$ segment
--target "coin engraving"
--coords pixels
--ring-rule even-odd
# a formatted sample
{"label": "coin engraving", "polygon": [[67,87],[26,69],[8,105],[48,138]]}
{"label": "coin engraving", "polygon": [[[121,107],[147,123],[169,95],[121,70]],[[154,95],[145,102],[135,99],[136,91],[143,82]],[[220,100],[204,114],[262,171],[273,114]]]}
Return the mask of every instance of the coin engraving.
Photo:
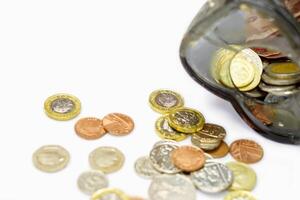
{"label": "coin engraving", "polygon": [[156,131],[159,137],[161,137],[163,139],[168,139],[177,141],[181,141],[187,138],[187,135],[183,133],[181,133],[170,127],[169,123],[165,116],[161,117],[157,120],[155,125]]}
{"label": "coin engraving", "polygon": [[51,107],[53,111],[58,113],[65,114],[71,112],[74,108],[75,105],[74,104],[70,99],[64,98],[60,98],[62,99],[57,99],[52,102]]}
{"label": "coin engraving", "polygon": [[178,105],[179,101],[176,96],[171,93],[161,93],[155,97],[155,102],[159,105],[163,107],[170,108]]}
{"label": "coin engraving", "polygon": [[84,193],[88,195],[91,195],[100,189],[108,187],[108,181],[104,174],[102,172],[94,170],[90,170],[92,171],[87,171],[81,174],[78,179],[77,184],[78,184],[78,188]]}
{"label": "coin engraving", "polygon": [[118,113],[113,113],[106,115],[103,119],[103,125],[104,127],[108,132],[109,133],[116,136],[122,136],[127,135],[133,131],[134,127],[134,121],[128,116],[124,114]]}
{"label": "coin engraving", "polygon": [[104,188],[99,190],[93,194],[91,200],[130,200],[130,198],[122,191],[118,189],[114,188]]}
{"label": "coin engraving", "polygon": [[155,176],[161,174],[161,173],[156,170],[153,166],[149,158],[150,157],[145,156],[144,157],[140,157],[135,163],[135,170],[138,175],[144,178],[151,179]]}
{"label": "coin engraving", "polygon": [[234,192],[230,192],[225,196],[224,200],[256,200],[256,199],[250,192],[246,191],[232,191]]}
{"label": "coin engraving", "polygon": [[203,134],[217,139],[222,140],[225,138],[226,134],[226,130],[221,126],[214,124],[209,123],[205,123],[203,129],[202,128],[199,132]]}
{"label": "coin engraving", "polygon": [[89,117],[87,118],[83,118],[78,121],[75,125],[75,131],[78,136],[85,139],[90,139],[90,140],[99,138],[106,134],[106,131],[103,126],[102,120],[93,117]]}

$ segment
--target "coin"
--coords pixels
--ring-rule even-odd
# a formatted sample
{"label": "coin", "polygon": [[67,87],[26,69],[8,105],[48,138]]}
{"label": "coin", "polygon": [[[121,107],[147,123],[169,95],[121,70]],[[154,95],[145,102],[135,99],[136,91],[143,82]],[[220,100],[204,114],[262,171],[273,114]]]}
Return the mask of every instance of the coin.
{"label": "coin", "polygon": [[192,134],[191,140],[192,144],[206,151],[213,150],[219,147],[222,141],[222,140],[205,135],[199,132]]}
{"label": "coin", "polygon": [[235,159],[238,161],[245,163],[252,164],[250,163],[255,163],[259,161],[263,158],[263,149],[260,145],[255,142],[251,140],[243,139],[239,140],[238,140],[232,143],[230,147],[230,153],[233,157]]}
{"label": "coin", "polygon": [[79,177],[77,183],[79,190],[88,195],[91,195],[100,189],[102,189],[108,187],[108,181],[106,177],[101,171],[91,170],[89,171],[83,172]]}
{"label": "coin", "polygon": [[205,123],[203,129],[200,130],[199,133],[221,140],[223,140],[225,138],[226,134],[226,130],[221,126],[214,124],[209,123]]}
{"label": "coin", "polygon": [[103,125],[105,129],[106,130],[111,134],[117,136],[122,136],[127,135],[133,131],[134,127],[134,123],[132,119],[128,116],[124,114],[118,113],[113,113],[106,115],[103,119]]}
{"label": "coin", "polygon": [[44,104],[44,108],[47,115],[49,117],[53,119],[63,121],[70,120],[74,118],[80,114],[81,109],[81,105],[80,100],[76,97],[72,95],[66,94],[57,94],[47,98],[47,99]]}
{"label": "coin", "polygon": [[251,111],[254,116],[255,117],[264,124],[264,125],[269,126],[273,124],[272,118],[274,117],[274,112],[272,107],[267,105],[256,104],[256,105],[250,108]]}
{"label": "coin", "polygon": [[118,189],[114,188],[104,188],[99,190],[92,195],[91,200],[130,200],[130,198],[122,191]]}
{"label": "coin", "polygon": [[228,154],[229,150],[229,148],[226,142],[222,141],[220,145],[217,149],[210,151],[206,151],[206,153],[207,153],[213,157],[214,158],[220,158],[224,157]]}
{"label": "coin", "polygon": [[266,93],[258,88],[255,88],[255,89],[248,91],[244,92],[245,95],[249,97],[256,98],[261,98],[266,96]]}
{"label": "coin", "polygon": [[285,62],[281,63],[273,63],[269,65],[265,68],[265,73],[269,76],[274,78],[283,79],[289,79],[298,78],[300,75],[300,68],[296,63],[288,62]]}
{"label": "coin", "polygon": [[51,173],[52,172],[56,172],[61,170],[65,168],[69,162],[70,158],[70,156],[67,150],[60,146],[56,145],[45,145],[47,146],[43,146],[36,151],[33,155],[33,162],[36,168],[42,171]]}
{"label": "coin", "polygon": [[252,191],[254,188],[256,184],[256,174],[252,168],[245,164],[237,162],[230,162],[225,165],[233,172],[233,175],[234,179],[232,185],[230,186],[230,190],[234,190],[237,191],[241,190]]}
{"label": "coin", "polygon": [[187,135],[183,133],[181,133],[170,127],[168,121],[164,115],[157,120],[155,125],[156,131],[156,132],[160,138],[164,139],[168,139],[177,141],[181,141],[187,138]]}
{"label": "coin", "polygon": [[129,199],[132,200],[146,200],[144,198],[135,196],[129,196]]}
{"label": "coin", "polygon": [[140,158],[136,160],[135,165],[134,165],[136,173],[140,176],[144,178],[151,179],[155,176],[161,174],[161,173],[156,170],[155,169],[152,164],[148,156],[143,156],[145,157],[140,157]]}
{"label": "coin", "polygon": [[204,153],[201,149],[190,146],[181,146],[173,151],[171,154],[172,161],[176,167],[180,169],[185,172],[192,172],[198,170],[204,166],[206,158],[205,157]]}
{"label": "coin", "polygon": [[256,200],[256,199],[250,192],[246,191],[232,191],[234,192],[230,192],[225,196],[224,200]]}
{"label": "coin", "polygon": [[177,175],[160,175],[155,177],[152,182],[149,188],[148,193],[151,200],[196,200],[196,191],[194,186],[190,179],[186,177],[183,175],[175,174]]}
{"label": "coin", "polygon": [[208,161],[203,168],[195,172],[191,172],[191,179],[194,183],[196,187],[200,190],[204,192],[211,193],[217,193],[225,190],[229,188],[233,181],[233,176],[231,171],[223,164],[212,161]]}
{"label": "coin", "polygon": [[180,132],[187,133],[194,133],[202,129],[204,125],[205,121],[204,116],[198,111],[193,109],[187,108],[181,108],[173,110],[169,113],[169,114],[167,118],[170,126],[176,130]]}
{"label": "coin", "polygon": [[178,145],[170,143],[166,143],[164,144],[156,145],[151,151],[149,156],[152,164],[154,168],[160,172],[168,174],[174,174],[180,172],[181,170],[176,167],[173,163],[171,157],[171,155],[172,151],[178,148]]}
{"label": "coin", "polygon": [[89,158],[90,165],[92,169],[99,170],[105,173],[111,173],[119,170],[123,165],[124,164],[125,158],[122,152],[116,148],[112,147],[99,147],[90,153]]}
{"label": "coin", "polygon": [[167,90],[156,90],[150,94],[149,102],[151,107],[153,110],[162,114],[168,113],[170,110],[178,108],[183,107],[184,103],[183,98],[177,93],[173,91]]}
{"label": "coin", "polygon": [[103,126],[102,120],[93,117],[89,117],[87,118],[83,118],[78,121],[75,125],[75,131],[79,137],[90,140],[97,139],[105,135],[106,133],[106,131]]}
{"label": "coin", "polygon": [[287,91],[290,91],[296,88],[296,85],[280,86],[269,85],[262,82],[259,84],[259,88],[263,91],[274,94],[275,93],[283,93]]}
{"label": "coin", "polygon": [[172,145],[176,145],[179,143],[175,142],[177,141],[171,140],[163,139],[165,140],[161,140],[157,142],[153,145],[153,149],[154,148],[161,145],[168,144]]}
{"label": "coin", "polygon": [[291,85],[296,84],[300,82],[300,77],[286,79],[282,79],[274,78],[269,76],[265,73],[263,74],[262,75],[262,80],[266,83],[272,85],[283,86],[287,85]]}

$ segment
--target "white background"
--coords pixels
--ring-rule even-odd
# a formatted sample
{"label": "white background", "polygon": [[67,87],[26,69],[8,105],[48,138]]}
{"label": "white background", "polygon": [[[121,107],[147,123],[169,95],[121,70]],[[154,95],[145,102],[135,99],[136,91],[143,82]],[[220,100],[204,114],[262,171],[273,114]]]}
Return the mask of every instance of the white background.
{"label": "white background", "polygon": [[[134,173],[133,164],[138,157],[148,154],[153,144],[159,139],[154,132],[154,122],[159,116],[150,109],[147,102],[149,93],[154,89],[167,88],[177,91],[183,95],[187,106],[199,109],[205,116],[207,121],[222,125],[227,129],[228,135],[226,139],[228,143],[240,138],[254,139],[264,147],[266,157],[259,163],[252,166],[258,174],[258,184],[253,193],[261,200],[299,199],[300,171],[300,151],[299,146],[284,145],[273,142],[260,136],[247,126],[234,111],[230,104],[210,93],[192,80],[183,69],[179,59],[179,46],[184,33],[203,3],[199,0],[180,1],[168,0],[111,0],[107,1],[95,0],[8,0],[0,0],[0,85],[1,91],[0,108],[0,200],[10,200],[25,199],[36,200],[71,199],[75,200],[90,199],[77,189],[76,182],[78,175],[83,171],[89,169],[88,155],[94,148],[105,145],[118,147],[126,156],[126,162],[121,171],[108,175],[110,186],[120,188],[129,194],[147,197],[147,191],[150,181],[141,179]],[[77,137],[73,130],[76,119],[68,122],[58,122],[47,118],[43,111],[43,102],[49,96],[58,92],[72,93],[81,99],[83,107],[80,117],[89,116],[101,117],[110,112],[124,112],[135,118],[136,127],[132,135],[124,137],[115,137],[108,135],[98,141],[86,141]],[[71,162],[65,170],[55,174],[47,174],[34,169],[31,159],[32,154],[36,149],[45,144],[59,144],[68,149],[71,155]],[[205,195],[199,192],[198,199],[223,199],[224,193],[217,195]],[[229,155],[225,160],[232,160]],[[191,143],[188,139],[183,143]]]}

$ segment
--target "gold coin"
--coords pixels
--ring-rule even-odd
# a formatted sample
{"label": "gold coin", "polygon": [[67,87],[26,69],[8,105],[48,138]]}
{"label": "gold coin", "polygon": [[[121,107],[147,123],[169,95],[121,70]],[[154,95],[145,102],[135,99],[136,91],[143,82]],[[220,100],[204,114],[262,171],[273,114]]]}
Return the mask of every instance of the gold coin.
{"label": "gold coin", "polygon": [[202,134],[201,132],[197,132],[192,135],[191,140],[192,144],[206,151],[210,151],[215,149],[219,147],[222,141],[223,140],[219,139],[206,135]]}
{"label": "gold coin", "polygon": [[294,79],[299,77],[300,73],[300,67],[295,63],[290,62],[287,62],[283,63],[275,63],[268,65],[265,69],[266,74],[271,77],[275,78],[284,79]]}
{"label": "gold coin", "polygon": [[66,94],[57,94],[50,97],[45,101],[44,106],[45,111],[48,116],[49,117],[56,120],[63,121],[71,120],[72,119],[79,115],[81,111],[81,104],[80,100],[76,97],[72,95]]}
{"label": "gold coin", "polygon": [[106,189],[101,189],[96,192],[92,195],[91,200],[104,200],[111,199],[126,200],[130,200],[130,198],[122,191],[118,189],[114,188],[104,188]]}
{"label": "gold coin", "polygon": [[116,148],[112,147],[99,147],[90,153],[89,158],[90,165],[92,169],[97,170],[99,170],[105,173],[111,173],[119,170],[123,166],[125,159],[124,155],[121,151]]}
{"label": "gold coin", "polygon": [[183,107],[184,103],[183,98],[177,93],[173,91],[167,90],[157,90],[153,92],[152,92],[150,96],[149,101],[151,108],[155,111],[164,114],[169,112],[174,109],[178,108]]}
{"label": "gold coin", "polygon": [[234,176],[234,180],[233,183],[229,189],[232,190],[236,191],[239,190],[252,191],[256,185],[256,183],[257,177],[255,172],[252,168],[245,164],[238,162],[230,162],[226,164],[228,168],[232,171]]}
{"label": "gold coin", "polygon": [[197,132],[203,128],[205,121],[205,119],[203,115],[198,111],[194,109],[188,108],[177,108],[179,109],[172,110],[167,117],[170,126],[176,130],[180,132],[187,133],[193,133]]}
{"label": "gold coin", "polygon": [[45,172],[56,172],[61,170],[65,168],[69,162],[70,158],[70,156],[67,150],[66,151],[63,147],[56,145],[47,145],[38,149],[33,155],[32,159],[35,166],[38,169]]}
{"label": "gold coin", "polygon": [[234,192],[230,192],[225,196],[224,200],[256,200],[256,199],[250,192],[246,191],[232,191]]}
{"label": "gold coin", "polygon": [[155,126],[157,135],[161,138],[164,139],[174,140],[177,141],[181,141],[187,138],[187,135],[183,133],[181,133],[170,127],[168,121],[165,116],[161,116],[156,122]]}

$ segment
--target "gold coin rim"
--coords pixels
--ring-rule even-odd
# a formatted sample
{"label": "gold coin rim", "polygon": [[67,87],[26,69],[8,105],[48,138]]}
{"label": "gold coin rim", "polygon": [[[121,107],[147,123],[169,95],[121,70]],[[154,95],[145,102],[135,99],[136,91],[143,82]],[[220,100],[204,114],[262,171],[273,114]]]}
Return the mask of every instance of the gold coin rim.
{"label": "gold coin rim", "polygon": [[245,196],[246,194],[247,198],[249,198],[251,200],[258,200],[248,191],[232,191],[230,192],[225,196],[224,200],[233,200],[237,197],[241,196],[241,195]]}
{"label": "gold coin rim", "polygon": [[115,194],[122,200],[130,200],[130,199],[122,190],[115,188],[103,188],[105,189],[101,189],[97,191],[92,195],[91,200],[99,200],[103,198],[105,196],[109,194]]}

